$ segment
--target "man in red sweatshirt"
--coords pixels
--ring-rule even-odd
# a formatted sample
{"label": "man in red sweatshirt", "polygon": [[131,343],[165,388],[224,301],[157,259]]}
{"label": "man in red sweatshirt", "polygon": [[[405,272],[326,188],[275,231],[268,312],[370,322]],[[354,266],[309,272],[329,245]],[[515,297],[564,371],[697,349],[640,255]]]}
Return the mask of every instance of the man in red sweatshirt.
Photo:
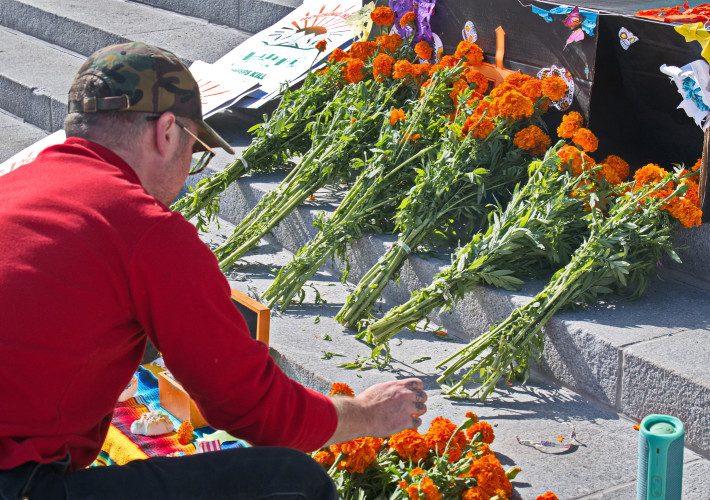
{"label": "man in red sweatshirt", "polygon": [[[302,452],[363,436],[384,436],[419,425],[427,406],[420,379],[397,380],[373,386],[354,398],[327,397],[290,380],[270,358],[267,346],[250,338],[245,321],[231,302],[229,285],[209,248],[200,240],[194,226],[168,208],[190,173],[192,153],[222,147],[232,154],[230,146],[203,121],[198,86],[187,68],[169,51],[140,43],[129,43],[100,49],[83,64],[70,90],[65,143],[45,149],[34,161],[0,178],[0,324],[0,499],[226,498],[335,498],[334,486],[321,467]],[[193,398],[209,424],[250,442],[253,447],[179,457],[157,457],[117,466],[86,468],[99,455],[118,397],[140,364],[148,338],[162,354],[167,367]]]}

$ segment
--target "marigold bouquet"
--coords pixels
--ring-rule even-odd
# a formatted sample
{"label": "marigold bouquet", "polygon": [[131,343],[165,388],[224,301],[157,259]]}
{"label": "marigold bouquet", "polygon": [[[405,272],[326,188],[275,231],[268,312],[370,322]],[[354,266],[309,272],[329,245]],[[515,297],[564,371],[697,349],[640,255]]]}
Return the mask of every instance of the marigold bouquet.
{"label": "marigold bouquet", "polygon": [[451,103],[443,102],[442,96],[447,96],[451,81],[461,68],[454,68],[436,73],[420,99],[415,101],[405,114],[403,109],[390,110],[390,119],[384,121],[372,152],[375,156],[364,164],[362,170],[335,212],[327,219],[323,213],[317,223],[319,230],[315,238],[297,252],[291,262],[281,269],[271,286],[260,297],[271,306],[280,300],[282,309],[286,308],[294,296],[301,291],[306,281],[335,253],[344,254],[344,248],[347,242],[360,237],[365,229],[376,229],[390,219],[396,205],[412,185],[416,170],[429,154],[438,149],[446,114],[452,111]]}
{"label": "marigold bouquet", "polygon": [[[415,429],[404,430],[385,439],[365,437],[333,445],[314,453],[312,457],[326,468],[336,484],[341,498],[346,499],[424,499],[460,498],[472,500],[503,500],[511,497],[513,487],[510,481],[521,470],[515,467],[505,472],[489,445],[494,441],[495,435],[491,425],[478,419],[476,415],[469,412],[465,421],[458,427],[449,420],[440,416],[433,420],[427,432],[422,435]],[[352,390],[345,384],[334,384],[331,394],[353,395]]]}
{"label": "marigold bouquet", "polygon": [[[484,399],[494,391],[500,377],[510,378],[528,374],[530,360],[539,358],[542,352],[544,339],[542,328],[558,310],[578,304],[592,303],[599,295],[627,292],[631,300],[643,295],[650,279],[657,273],[657,263],[665,255],[679,262],[670,239],[678,223],[688,227],[699,224],[701,215],[697,199],[698,187],[693,178],[696,174],[683,169],[670,174],[655,164],[650,164],[636,171],[633,182],[620,185],[618,198],[608,198],[609,207],[602,204],[590,207],[590,234],[574,253],[569,264],[555,273],[549,283],[526,305],[515,309],[509,317],[495,325],[468,345],[439,364],[439,368],[446,367],[438,380],[441,384],[450,381],[444,388],[451,395],[469,395],[463,386],[472,379],[480,384],[473,392]],[[460,380],[452,380],[463,370]]]}
{"label": "marigold bouquet", "polygon": [[[445,143],[435,161],[423,168],[408,196],[401,202],[397,216],[398,240],[364,276],[335,318],[346,326],[352,327],[368,317],[372,308],[386,285],[393,279],[408,257],[419,245],[436,234],[443,234],[447,227],[463,218],[475,223],[477,219],[485,222],[485,217],[494,205],[490,201],[507,199],[512,185],[524,176],[531,154],[544,154],[552,140],[538,127],[532,124],[547,108],[552,100],[558,99],[564,84],[558,77],[548,77],[542,81],[516,72],[508,77],[485,98],[482,92],[487,84],[476,69],[470,69],[456,82],[452,95],[453,99],[466,96],[458,113],[459,126],[463,137],[461,141],[450,140]],[[461,42],[453,59],[448,60],[446,55],[439,64],[451,64],[458,57],[480,64],[482,53],[478,47],[470,42]],[[462,93],[467,87],[466,81],[477,82],[473,95]]]}
{"label": "marigold bouquet", "polygon": [[[490,223],[485,233],[478,233],[465,245],[457,249],[450,266],[437,274],[430,285],[413,293],[410,300],[389,310],[385,316],[367,327],[368,342],[378,345],[385,343],[405,327],[412,328],[436,308],[442,308],[442,312],[452,310],[456,302],[478,285],[487,284],[511,290],[518,289],[523,282],[521,278],[536,276],[567,263],[572,252],[581,242],[587,230],[585,215],[592,184],[587,184],[594,173],[588,170],[577,175],[560,167],[563,159],[557,154],[561,143],[548,151],[544,159],[530,163],[528,180],[523,186],[517,186],[511,199],[505,207],[499,205],[489,217]],[[597,199],[601,195],[597,190],[594,195]]]}

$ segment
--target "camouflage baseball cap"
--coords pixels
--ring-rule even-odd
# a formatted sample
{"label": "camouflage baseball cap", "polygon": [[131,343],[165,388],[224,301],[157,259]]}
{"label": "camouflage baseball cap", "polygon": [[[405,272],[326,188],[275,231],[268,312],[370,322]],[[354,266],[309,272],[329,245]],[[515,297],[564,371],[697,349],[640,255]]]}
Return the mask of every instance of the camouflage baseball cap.
{"label": "camouflage baseball cap", "polygon": [[88,58],[79,70],[74,82],[87,75],[93,75],[104,81],[110,90],[110,96],[102,97],[86,97],[82,100],[69,102],[69,113],[76,112],[90,113],[110,110],[143,112],[160,114],[169,111],[178,116],[194,120],[199,126],[198,137],[211,147],[221,147],[231,154],[235,154],[230,145],[211,128],[203,119],[199,88],[189,69],[172,53],[158,47],[138,42],[132,42],[105,47],[97,51]]}

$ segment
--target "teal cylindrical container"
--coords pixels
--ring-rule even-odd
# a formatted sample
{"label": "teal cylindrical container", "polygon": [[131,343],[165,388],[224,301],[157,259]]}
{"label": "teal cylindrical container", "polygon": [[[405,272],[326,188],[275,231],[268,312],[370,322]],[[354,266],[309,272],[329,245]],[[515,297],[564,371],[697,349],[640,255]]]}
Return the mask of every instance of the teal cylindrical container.
{"label": "teal cylindrical container", "polygon": [[677,418],[670,415],[647,415],[640,423],[637,486],[637,500],[681,500],[682,490],[683,456],[684,446],[684,424]]}

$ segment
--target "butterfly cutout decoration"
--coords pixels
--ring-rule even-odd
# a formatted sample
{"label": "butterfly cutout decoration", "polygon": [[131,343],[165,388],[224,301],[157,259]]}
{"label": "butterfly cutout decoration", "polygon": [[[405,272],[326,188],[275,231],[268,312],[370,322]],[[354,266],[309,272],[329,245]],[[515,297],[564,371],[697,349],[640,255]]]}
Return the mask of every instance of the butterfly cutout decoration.
{"label": "butterfly cutout decoration", "polygon": [[624,27],[622,27],[619,32],[620,43],[623,49],[626,50],[630,47],[630,45],[638,41],[638,37],[637,37],[630,31]]}
{"label": "butterfly cutout decoration", "polygon": [[583,40],[585,36],[584,32],[581,27],[582,19],[580,12],[579,7],[574,7],[574,9],[567,15],[563,21],[563,24],[567,27],[573,30],[566,41],[565,48],[571,43],[577,42]]}

